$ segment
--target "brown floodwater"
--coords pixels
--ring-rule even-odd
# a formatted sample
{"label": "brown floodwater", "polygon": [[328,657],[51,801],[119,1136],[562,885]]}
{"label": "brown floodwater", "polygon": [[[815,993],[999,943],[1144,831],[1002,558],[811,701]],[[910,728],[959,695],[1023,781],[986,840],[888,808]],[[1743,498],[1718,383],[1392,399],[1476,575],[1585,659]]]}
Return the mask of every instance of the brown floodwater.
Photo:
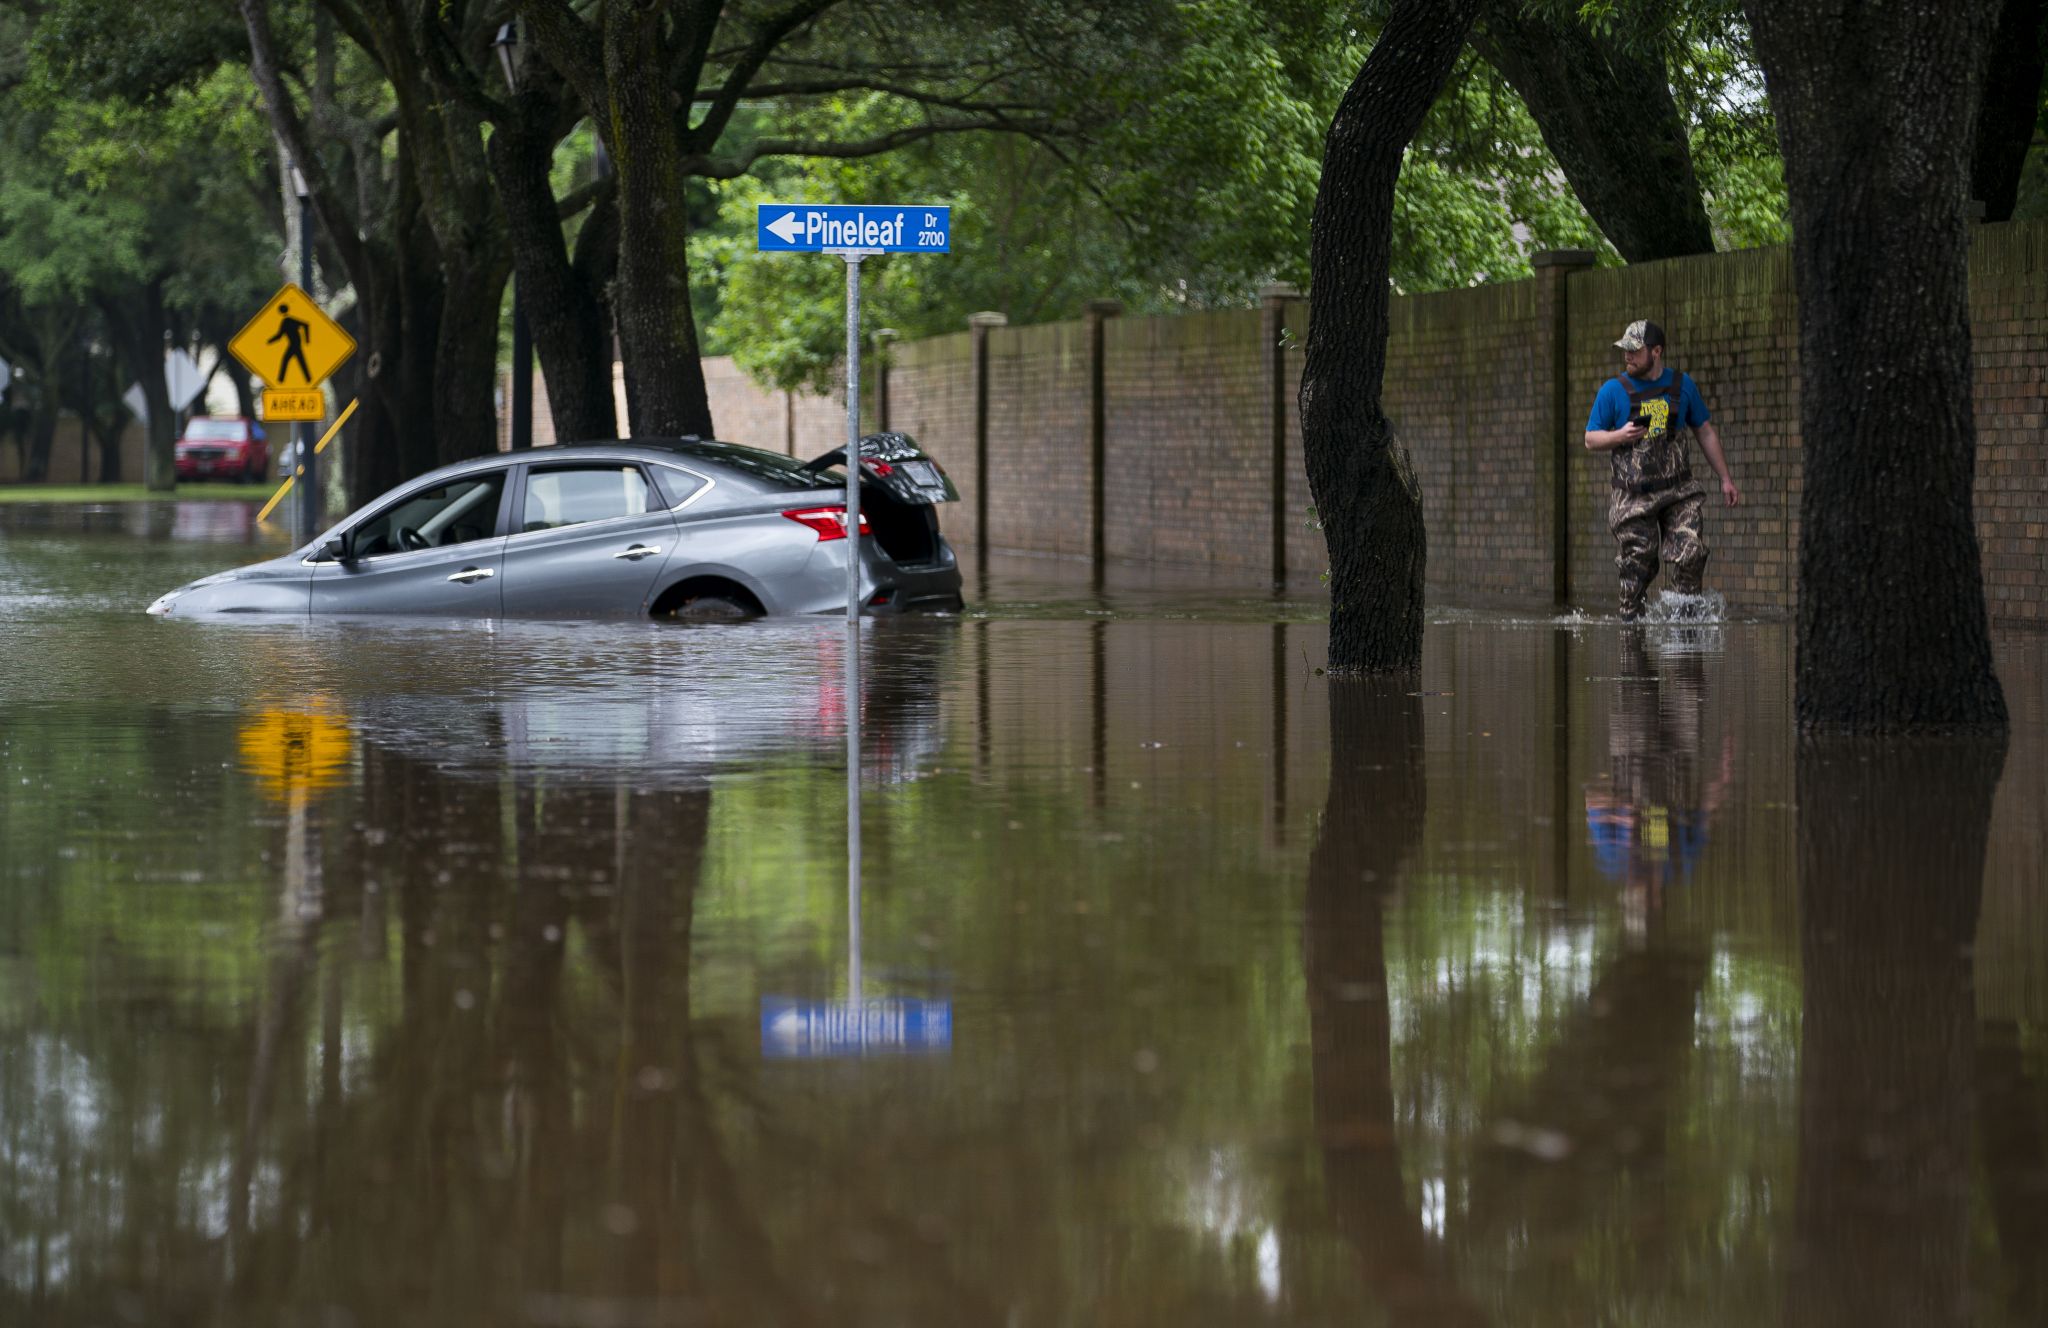
{"label": "brown floodwater", "polygon": [[[0,511],[0,1324],[533,1325],[2040,1324],[2048,1314],[2048,639],[1998,641],[2015,726],[2009,743],[1801,743],[1791,730],[1791,629],[1776,621],[1652,627],[1436,609],[1419,680],[1329,680],[1315,586],[1282,600],[1184,575],[1115,576],[1098,592],[1072,564],[1017,559],[973,576],[967,615],[869,624],[854,698],[837,620],[713,626],[147,620],[140,609],[164,588],[276,549],[242,502]],[[843,731],[851,705],[863,724],[859,889],[850,882]]]}

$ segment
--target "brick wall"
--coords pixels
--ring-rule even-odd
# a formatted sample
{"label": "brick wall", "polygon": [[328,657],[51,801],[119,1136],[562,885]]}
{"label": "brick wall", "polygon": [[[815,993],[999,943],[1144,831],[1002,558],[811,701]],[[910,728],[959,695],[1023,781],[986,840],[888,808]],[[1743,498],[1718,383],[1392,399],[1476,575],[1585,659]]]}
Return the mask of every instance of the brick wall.
{"label": "brick wall", "polygon": [[1982,226],[1971,256],[1974,375],[1978,445],[1975,509],[1984,562],[1987,600],[1994,620],[2048,627],[2048,224]]}
{"label": "brick wall", "polygon": [[[1176,318],[1113,319],[1106,325],[1106,550],[1110,558],[1241,568],[1254,576],[1269,565],[1269,433],[1257,310],[1194,314]],[[1078,432],[1071,454],[1086,462],[1086,429]]]}
{"label": "brick wall", "polygon": [[1410,454],[1425,493],[1424,517],[1428,536],[1427,586],[1432,598],[1531,601],[1551,594],[1549,455],[1542,444],[1550,378],[1548,339],[1538,333],[1537,282],[1526,281],[1393,301],[1383,407]]}
{"label": "brick wall", "polygon": [[[1743,612],[1787,614],[1795,602],[1801,468],[1796,307],[1788,252],[1779,247],[1598,270],[1551,262],[1528,281],[1394,299],[1383,402],[1424,484],[1429,593],[1441,602],[1547,605],[1561,592],[1576,606],[1611,608],[1615,592],[1612,540],[1605,527],[1608,462],[1579,445],[1593,397],[1619,364],[1611,343],[1629,321],[1649,316],[1667,328],[1671,361],[1696,378],[1720,431],[1746,505],[1708,510],[1709,581]],[[1307,323],[1306,301],[1274,295],[1262,309],[1157,318],[1110,318],[1103,329],[1107,556],[1225,571],[1239,584],[1264,579],[1273,564],[1273,372],[1282,373],[1284,473],[1278,513],[1287,572],[1314,575],[1326,566],[1321,536],[1311,524],[1296,402]],[[1059,324],[967,331],[891,348],[891,425],[913,435],[946,466],[965,499],[946,524],[962,548],[977,544],[976,497],[985,486],[990,546],[1079,557],[1091,551],[1089,444],[1091,341],[1087,318]],[[1971,258],[1979,449],[1976,505],[1991,614],[1998,623],[2048,626],[2048,222],[1979,227]],[[844,426],[840,402],[760,392],[722,360],[706,362],[720,436],[784,451],[793,413],[800,455],[836,445]],[[977,475],[975,337],[987,337],[988,474]],[[1711,482],[1711,468],[1696,456],[1694,473]]]}
{"label": "brick wall", "polygon": [[[74,485],[82,482],[81,453],[82,421],[69,411],[59,415],[48,463],[47,482],[56,485]],[[144,426],[132,419],[123,432],[121,442],[121,478],[124,483],[139,484],[143,482],[147,440]],[[0,439],[0,484],[20,483],[26,440],[18,448],[11,435]],[[90,444],[89,482],[101,482],[101,451],[96,441]]]}

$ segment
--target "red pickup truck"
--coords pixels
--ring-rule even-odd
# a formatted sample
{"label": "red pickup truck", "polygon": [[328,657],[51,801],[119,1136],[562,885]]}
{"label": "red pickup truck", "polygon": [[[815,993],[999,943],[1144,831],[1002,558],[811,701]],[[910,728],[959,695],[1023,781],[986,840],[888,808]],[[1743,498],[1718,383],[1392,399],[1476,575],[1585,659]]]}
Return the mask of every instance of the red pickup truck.
{"label": "red pickup truck", "polygon": [[174,451],[175,476],[180,480],[217,478],[255,482],[265,479],[270,463],[264,426],[246,417],[196,417],[190,420]]}

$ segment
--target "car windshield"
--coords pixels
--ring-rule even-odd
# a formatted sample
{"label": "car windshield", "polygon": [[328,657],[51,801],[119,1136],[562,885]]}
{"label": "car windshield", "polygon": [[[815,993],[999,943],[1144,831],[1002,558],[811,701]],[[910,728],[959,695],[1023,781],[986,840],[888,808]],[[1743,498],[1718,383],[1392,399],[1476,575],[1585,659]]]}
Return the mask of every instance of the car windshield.
{"label": "car windshield", "polygon": [[362,557],[461,544],[493,535],[505,473],[499,471],[465,478],[413,494],[367,520],[353,531],[354,556]]}
{"label": "car windshield", "polygon": [[244,437],[244,423],[237,419],[219,419],[203,418],[191,420],[187,425],[184,436],[186,441],[241,441]]}

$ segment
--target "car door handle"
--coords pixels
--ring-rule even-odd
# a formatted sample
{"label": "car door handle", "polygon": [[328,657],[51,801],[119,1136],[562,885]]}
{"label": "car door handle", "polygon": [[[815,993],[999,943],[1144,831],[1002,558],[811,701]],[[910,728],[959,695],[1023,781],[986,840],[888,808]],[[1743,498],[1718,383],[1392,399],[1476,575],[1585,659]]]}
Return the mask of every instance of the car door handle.
{"label": "car door handle", "polygon": [[470,567],[451,575],[447,579],[452,582],[458,582],[466,584],[494,576],[494,569]]}
{"label": "car door handle", "polygon": [[648,546],[636,544],[630,548],[612,555],[615,559],[621,559],[634,561],[660,553],[661,549],[657,546]]}

